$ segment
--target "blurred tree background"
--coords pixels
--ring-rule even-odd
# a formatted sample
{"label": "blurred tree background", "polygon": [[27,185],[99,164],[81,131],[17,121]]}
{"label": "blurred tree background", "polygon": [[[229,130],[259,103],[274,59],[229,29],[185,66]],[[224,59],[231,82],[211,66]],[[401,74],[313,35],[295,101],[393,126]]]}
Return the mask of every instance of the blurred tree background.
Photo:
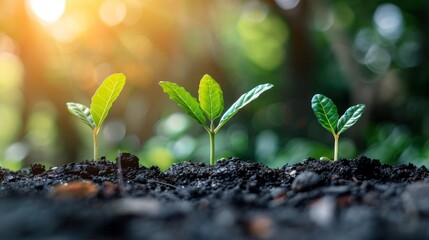
{"label": "blurred tree background", "polygon": [[145,166],[157,165],[164,169],[174,162],[186,160],[208,162],[208,138],[203,130],[162,92],[158,84],[160,80],[178,82],[196,96],[199,79],[206,73],[212,75],[224,89],[226,107],[230,106],[240,95],[258,84],[268,82],[276,86],[243,110],[221,130],[217,139],[217,157],[237,156],[275,166],[301,161],[308,157],[332,156],[333,138],[316,121],[310,106],[311,97],[318,92],[333,98],[342,114],[348,106],[358,103],[367,104],[367,109],[362,119],[340,139],[340,157],[352,158],[362,154],[393,164],[412,162],[420,166],[429,160],[429,113],[428,109],[429,69],[428,52],[429,1],[421,0],[410,1],[308,0],[226,0],[208,1],[186,0],[179,1],[159,0],[0,0],[0,165],[14,170],[36,161],[50,166],[72,161],[81,161],[92,156],[90,130],[76,118],[70,115],[65,106],[66,101],[81,102],[89,106],[91,97],[100,82],[111,73],[122,72],[127,76],[127,83],[122,94],[115,103],[100,135],[100,153],[113,160],[118,151],[129,151],[138,155]]}

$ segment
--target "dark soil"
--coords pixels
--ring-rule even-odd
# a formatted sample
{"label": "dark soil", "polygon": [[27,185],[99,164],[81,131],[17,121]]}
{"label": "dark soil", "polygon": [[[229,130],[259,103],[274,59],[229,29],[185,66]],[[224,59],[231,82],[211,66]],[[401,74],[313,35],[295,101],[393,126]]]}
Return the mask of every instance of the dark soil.
{"label": "dark soil", "polygon": [[429,239],[429,171],[424,167],[418,168],[411,164],[395,166],[383,165],[378,161],[363,157],[353,160],[342,159],[333,163],[311,159],[292,165],[286,165],[280,169],[272,169],[260,164],[251,163],[235,158],[218,161],[214,167],[203,163],[182,163],[173,165],[167,172],[161,172],[156,168],[139,167],[137,157],[124,153],[119,157],[122,166],[119,172],[116,164],[103,159],[98,162],[88,161],[45,170],[44,166],[35,164],[27,171],[11,172],[0,168],[0,239],[205,239],[368,239]]}

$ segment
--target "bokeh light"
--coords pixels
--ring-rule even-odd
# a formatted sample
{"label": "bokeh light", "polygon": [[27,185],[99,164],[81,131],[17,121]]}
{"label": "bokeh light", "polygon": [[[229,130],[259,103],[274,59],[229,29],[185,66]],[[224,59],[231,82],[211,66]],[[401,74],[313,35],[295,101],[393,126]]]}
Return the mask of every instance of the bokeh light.
{"label": "bokeh light", "polygon": [[289,10],[294,9],[299,4],[300,0],[275,0],[275,1],[282,9]]}
{"label": "bokeh light", "polygon": [[241,40],[240,46],[245,54],[252,63],[261,68],[268,71],[278,68],[285,58],[284,45],[288,37],[287,28],[283,24],[279,18],[268,14],[268,8],[261,3],[249,2],[243,9],[239,20],[237,23],[237,31]]}
{"label": "bokeh light", "polygon": [[47,23],[52,23],[58,20],[63,14],[65,10],[66,6],[66,1],[64,0],[27,0],[29,7],[34,14],[41,20]]}
{"label": "bokeh light", "polygon": [[127,8],[125,4],[121,1],[117,0],[107,0],[102,3],[102,4],[99,11],[99,15],[102,21],[106,24],[110,26],[114,26],[119,24],[120,23],[125,19],[127,12]]}
{"label": "bokeh light", "polygon": [[76,11],[74,13],[66,15],[50,26],[50,30],[52,35],[57,41],[65,43],[70,43],[73,41],[81,34],[85,31],[88,23],[85,15],[81,12]]}
{"label": "bokeh light", "polygon": [[376,10],[374,14],[374,22],[376,26],[377,30],[380,34],[382,36],[389,40],[394,40],[398,39],[403,31],[403,19],[401,11],[396,5],[390,4],[381,4]]}
{"label": "bokeh light", "polygon": [[391,57],[388,51],[381,47],[376,45],[372,45],[368,50],[364,58],[364,62],[368,67],[369,68],[375,72],[380,73],[382,73],[386,71],[390,65],[391,59]]}

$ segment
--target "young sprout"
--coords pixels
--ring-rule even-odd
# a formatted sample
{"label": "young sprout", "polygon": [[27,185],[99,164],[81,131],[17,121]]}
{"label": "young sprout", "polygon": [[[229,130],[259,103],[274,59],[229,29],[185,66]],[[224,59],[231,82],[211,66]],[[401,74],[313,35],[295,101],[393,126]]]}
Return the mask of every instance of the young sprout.
{"label": "young sprout", "polygon": [[334,160],[338,160],[338,145],[339,135],[344,132],[356,123],[359,119],[363,113],[365,109],[365,105],[361,104],[356,105],[351,107],[347,109],[345,113],[339,118],[336,105],[334,104],[332,100],[325,96],[320,94],[317,94],[313,96],[311,103],[312,108],[317,119],[320,124],[326,129],[333,134],[335,142],[334,149]]}
{"label": "young sprout", "polygon": [[199,85],[199,96],[198,101],[188,92],[182,87],[174,83],[162,81],[159,83],[165,93],[183,109],[186,113],[197,121],[201,125],[202,125],[209,135],[210,139],[210,164],[214,166],[215,160],[214,154],[215,148],[215,136],[222,126],[227,122],[242,108],[254,100],[265,91],[273,87],[273,84],[263,84],[256,87],[241,96],[221,117],[217,126],[215,128],[215,120],[220,117],[223,111],[224,107],[223,93],[219,85],[211,76],[206,74],[202,78]]}
{"label": "young sprout", "polygon": [[107,77],[99,87],[96,91],[92,98],[91,103],[91,107],[89,108],[86,106],[78,103],[70,102],[66,103],[69,112],[76,116],[84,123],[90,127],[93,131],[94,156],[94,160],[98,160],[98,135],[100,128],[108,113],[113,103],[117,98],[122,90],[125,84],[126,78],[124,74],[120,73],[116,73]]}

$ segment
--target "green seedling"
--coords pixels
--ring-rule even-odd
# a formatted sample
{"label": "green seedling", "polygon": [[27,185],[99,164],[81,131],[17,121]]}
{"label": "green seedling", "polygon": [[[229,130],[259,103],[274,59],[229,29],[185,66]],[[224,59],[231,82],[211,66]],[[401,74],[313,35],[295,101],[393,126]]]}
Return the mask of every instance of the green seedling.
{"label": "green seedling", "polygon": [[78,103],[70,102],[66,103],[69,112],[76,116],[84,123],[90,127],[93,131],[94,156],[94,160],[98,160],[98,134],[101,126],[103,122],[107,116],[111,107],[113,103],[117,98],[122,90],[125,84],[126,78],[124,74],[120,73],[116,73],[107,77],[99,87],[96,91],[91,100],[91,104],[90,108],[84,105]]}
{"label": "green seedling", "polygon": [[224,104],[223,93],[219,85],[211,76],[206,74],[202,78],[199,85],[199,96],[198,101],[188,92],[182,87],[174,83],[162,81],[159,83],[165,93],[183,109],[186,113],[197,121],[201,125],[202,125],[209,135],[210,139],[210,164],[214,166],[215,160],[214,156],[215,146],[215,136],[222,126],[226,123],[242,108],[257,98],[265,91],[273,87],[273,84],[265,84],[259,85],[241,96],[221,117],[217,126],[215,128],[215,120],[221,116],[224,108]]}
{"label": "green seedling", "polygon": [[339,117],[336,105],[334,104],[332,100],[325,96],[320,94],[317,94],[313,96],[311,103],[312,108],[317,119],[320,124],[327,130],[333,134],[335,142],[334,149],[334,160],[338,160],[338,142],[340,134],[344,132],[356,123],[359,119],[363,113],[365,109],[365,105],[361,104],[356,105],[349,108],[346,111],[339,119]]}

